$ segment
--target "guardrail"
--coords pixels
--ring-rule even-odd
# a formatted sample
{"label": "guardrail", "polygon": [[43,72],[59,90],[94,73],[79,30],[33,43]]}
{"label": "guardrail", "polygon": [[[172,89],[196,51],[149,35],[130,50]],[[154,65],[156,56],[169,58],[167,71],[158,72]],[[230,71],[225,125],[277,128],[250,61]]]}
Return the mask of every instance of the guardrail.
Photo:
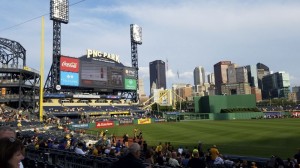
{"label": "guardrail", "polygon": [[2,64],[0,67],[0,68],[9,69],[21,69],[29,71],[40,74],[41,73],[37,70],[33,68],[27,66],[19,65],[17,66],[13,64]]}

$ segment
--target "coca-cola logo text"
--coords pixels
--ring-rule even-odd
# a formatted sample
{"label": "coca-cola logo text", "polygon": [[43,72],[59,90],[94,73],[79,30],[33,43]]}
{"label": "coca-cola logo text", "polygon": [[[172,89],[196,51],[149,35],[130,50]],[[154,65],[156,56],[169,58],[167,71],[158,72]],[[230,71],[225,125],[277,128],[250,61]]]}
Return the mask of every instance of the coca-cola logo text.
{"label": "coca-cola logo text", "polygon": [[64,61],[63,63],[62,61],[62,67],[74,68],[75,70],[77,67],[77,63],[72,62],[68,62]]}

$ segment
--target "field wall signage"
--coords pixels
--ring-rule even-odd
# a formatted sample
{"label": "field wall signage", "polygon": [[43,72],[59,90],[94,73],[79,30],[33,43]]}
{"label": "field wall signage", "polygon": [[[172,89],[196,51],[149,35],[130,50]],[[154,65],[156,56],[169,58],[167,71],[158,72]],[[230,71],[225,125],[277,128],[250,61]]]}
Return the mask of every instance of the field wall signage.
{"label": "field wall signage", "polygon": [[148,118],[144,119],[138,119],[138,124],[150,124],[151,122],[151,118]]}
{"label": "field wall signage", "polygon": [[102,128],[113,127],[114,126],[114,122],[112,121],[109,121],[105,122],[96,122],[96,128]]}

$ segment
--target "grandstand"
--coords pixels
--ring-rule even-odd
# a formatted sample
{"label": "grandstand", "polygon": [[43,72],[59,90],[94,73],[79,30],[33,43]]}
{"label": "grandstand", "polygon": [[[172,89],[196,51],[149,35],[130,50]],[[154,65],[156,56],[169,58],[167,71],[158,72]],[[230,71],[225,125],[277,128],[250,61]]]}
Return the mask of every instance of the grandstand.
{"label": "grandstand", "polygon": [[28,110],[32,112],[36,109],[37,105],[39,89],[39,84],[40,76],[38,71],[26,65],[26,51],[21,44],[15,41],[3,38],[0,38],[0,80],[1,90],[0,101],[2,108],[7,110],[16,112],[24,109]]}
{"label": "grandstand", "polygon": [[101,96],[97,95],[81,94],[46,94],[44,98],[43,108],[45,113],[53,115],[57,117],[64,117],[66,116],[72,118],[79,118],[82,116],[94,117],[99,118],[105,118],[107,119],[115,117],[124,116],[133,116],[137,114],[144,114],[145,110],[140,109],[137,104],[134,104],[130,102],[127,103],[125,99],[123,99],[119,96],[105,95]]}

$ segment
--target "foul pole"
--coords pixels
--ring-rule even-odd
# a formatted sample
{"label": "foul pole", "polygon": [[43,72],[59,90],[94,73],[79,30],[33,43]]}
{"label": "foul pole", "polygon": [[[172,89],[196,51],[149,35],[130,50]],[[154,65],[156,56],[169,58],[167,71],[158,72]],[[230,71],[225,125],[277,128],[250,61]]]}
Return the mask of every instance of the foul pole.
{"label": "foul pole", "polygon": [[39,106],[39,119],[41,123],[43,120],[43,89],[44,73],[44,16],[42,16],[41,37],[41,44],[40,61],[40,88],[39,101],[40,99]]}

